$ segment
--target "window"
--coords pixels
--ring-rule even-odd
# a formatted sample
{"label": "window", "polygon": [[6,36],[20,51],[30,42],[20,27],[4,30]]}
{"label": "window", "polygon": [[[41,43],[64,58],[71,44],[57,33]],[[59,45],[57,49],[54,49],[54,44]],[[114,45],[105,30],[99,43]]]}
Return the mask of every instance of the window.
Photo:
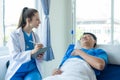
{"label": "window", "polygon": [[0,21],[1,25],[0,23],[0,36],[1,34],[0,39],[0,53],[1,53],[0,55],[2,55],[6,53],[7,53],[6,50],[6,48],[5,47],[8,40],[8,37],[11,32],[12,31],[17,28],[17,26],[19,19],[21,13],[24,6],[25,7],[35,8],[37,7],[36,5],[37,1],[36,3],[37,0],[0,0],[0,5],[1,3],[0,8],[0,19],[1,17]]}
{"label": "window", "polygon": [[76,15],[75,13],[76,17],[75,15],[76,23],[75,22],[76,28],[75,26],[76,33],[76,40],[78,40],[83,32],[91,32],[95,34],[97,36],[98,40],[98,44],[116,44],[120,43],[120,37],[119,39],[120,35],[119,36],[120,32],[120,0],[74,0],[73,6],[74,4],[76,8],[75,7]]}

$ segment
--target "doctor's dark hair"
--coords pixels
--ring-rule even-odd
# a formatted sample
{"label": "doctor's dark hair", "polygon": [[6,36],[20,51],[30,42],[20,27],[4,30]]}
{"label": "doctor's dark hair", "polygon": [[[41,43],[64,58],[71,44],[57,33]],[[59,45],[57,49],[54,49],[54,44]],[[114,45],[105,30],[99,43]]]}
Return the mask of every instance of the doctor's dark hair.
{"label": "doctor's dark hair", "polygon": [[26,24],[26,20],[28,17],[31,21],[32,19],[32,18],[35,14],[35,13],[39,12],[35,9],[29,8],[28,7],[24,7],[21,14],[18,25],[18,28],[21,27],[23,28]]}
{"label": "doctor's dark hair", "polygon": [[84,35],[88,34],[91,35],[96,42],[93,47],[96,47],[97,43],[97,38],[93,33],[85,32],[82,34]]}

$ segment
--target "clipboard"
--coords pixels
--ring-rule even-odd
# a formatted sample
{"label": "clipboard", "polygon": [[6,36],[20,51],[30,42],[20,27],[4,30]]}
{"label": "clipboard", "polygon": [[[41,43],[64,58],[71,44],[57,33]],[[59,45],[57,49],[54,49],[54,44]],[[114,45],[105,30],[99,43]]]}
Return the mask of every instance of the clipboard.
{"label": "clipboard", "polygon": [[42,54],[47,51],[48,47],[43,47],[45,48],[40,48],[37,52],[31,55],[33,57],[31,58],[35,58],[40,54]]}

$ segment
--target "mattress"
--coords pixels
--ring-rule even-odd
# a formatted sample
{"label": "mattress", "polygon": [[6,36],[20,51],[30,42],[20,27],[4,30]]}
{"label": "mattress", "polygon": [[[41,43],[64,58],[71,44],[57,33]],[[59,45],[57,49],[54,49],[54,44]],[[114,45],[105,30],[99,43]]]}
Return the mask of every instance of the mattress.
{"label": "mattress", "polygon": [[97,80],[120,80],[120,65],[108,64],[106,68],[102,71],[101,72],[101,73],[98,77],[97,75]]}

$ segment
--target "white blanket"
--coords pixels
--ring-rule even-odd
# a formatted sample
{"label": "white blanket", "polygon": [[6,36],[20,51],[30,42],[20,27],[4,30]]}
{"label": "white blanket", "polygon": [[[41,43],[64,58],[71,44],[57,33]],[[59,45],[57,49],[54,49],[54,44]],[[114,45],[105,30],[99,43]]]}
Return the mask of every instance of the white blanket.
{"label": "white blanket", "polygon": [[96,80],[96,78],[95,74],[93,70],[89,65],[89,64],[82,60],[77,58],[71,58],[69,59],[62,65],[61,70],[64,72],[60,75],[50,76],[46,78],[42,79],[45,80]]}

